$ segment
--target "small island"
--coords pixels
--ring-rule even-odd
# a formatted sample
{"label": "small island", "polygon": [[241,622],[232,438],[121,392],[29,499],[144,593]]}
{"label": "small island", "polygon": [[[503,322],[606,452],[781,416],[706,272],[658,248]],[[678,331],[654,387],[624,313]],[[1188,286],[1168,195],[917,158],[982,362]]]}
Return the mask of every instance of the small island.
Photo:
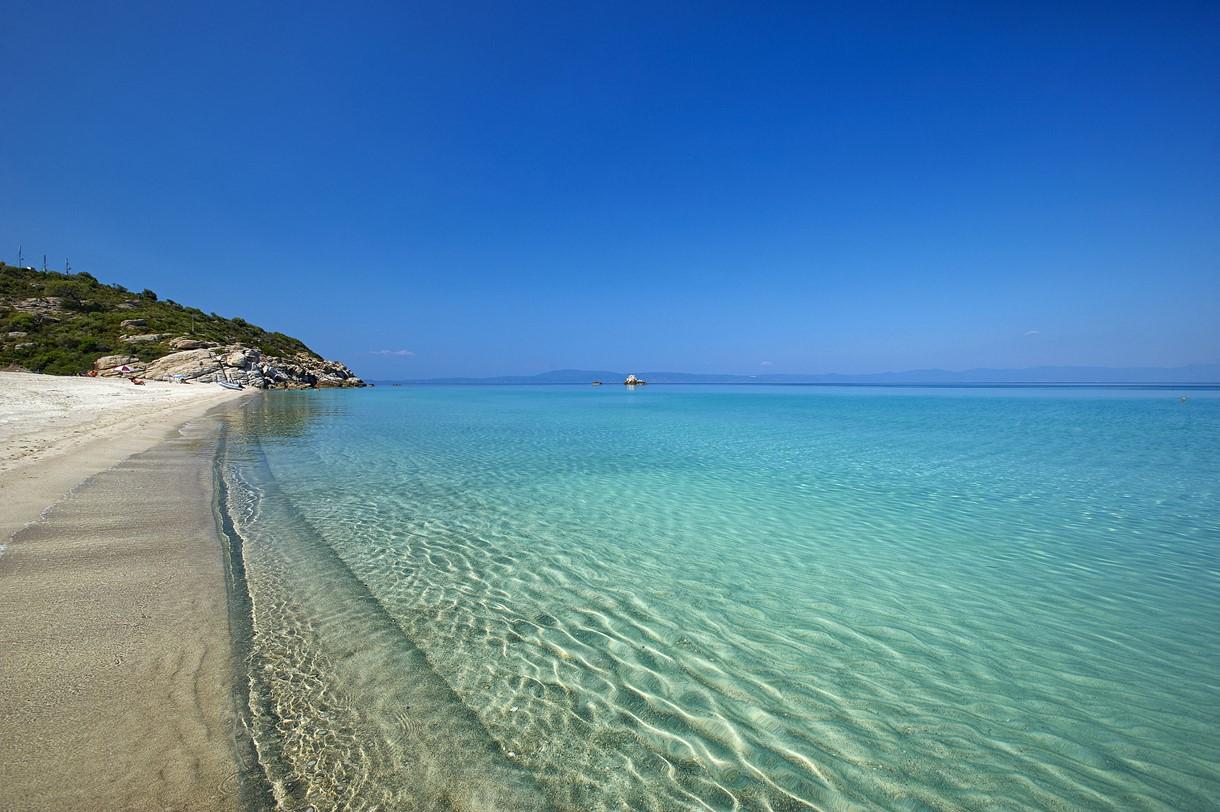
{"label": "small island", "polygon": [[631,387],[641,386],[646,384],[646,381],[639,379],[633,374],[629,374],[627,378],[624,382],[624,385]]}

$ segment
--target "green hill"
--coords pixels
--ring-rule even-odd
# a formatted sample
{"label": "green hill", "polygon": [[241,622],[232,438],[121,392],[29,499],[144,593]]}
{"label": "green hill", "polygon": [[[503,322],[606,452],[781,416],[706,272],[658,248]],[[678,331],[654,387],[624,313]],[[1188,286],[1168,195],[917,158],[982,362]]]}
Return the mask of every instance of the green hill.
{"label": "green hill", "polygon": [[[13,366],[53,374],[73,374],[91,369],[96,358],[110,353],[132,355],[147,362],[175,351],[167,343],[177,337],[253,347],[268,355],[289,358],[304,354],[313,359],[321,358],[298,339],[276,332],[269,332],[240,318],[227,318],[160,298],[151,290],[134,292],[118,285],[103,284],[87,273],[67,274],[40,271],[0,263],[0,367]],[[136,342],[123,341],[123,336],[141,335],[146,337]],[[150,336],[161,336],[156,340],[146,340]]]}

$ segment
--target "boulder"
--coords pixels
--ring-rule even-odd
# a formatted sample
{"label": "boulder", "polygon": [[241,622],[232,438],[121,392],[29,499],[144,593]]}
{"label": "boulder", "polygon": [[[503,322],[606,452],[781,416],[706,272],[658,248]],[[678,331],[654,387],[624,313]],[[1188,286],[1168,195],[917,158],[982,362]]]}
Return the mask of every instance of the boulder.
{"label": "boulder", "polygon": [[[181,349],[145,365],[132,356],[108,356],[98,359],[97,367],[109,369],[126,364],[134,367],[139,364],[138,372],[150,380],[168,380],[180,377],[188,380],[204,382],[231,380],[252,388],[272,388],[295,389],[330,387],[359,387],[367,385],[344,364],[307,355],[299,355],[289,358],[265,356],[257,349],[235,344],[222,347],[213,346],[193,346]],[[192,344],[211,344],[184,337],[179,337],[168,343],[174,347]]]}
{"label": "boulder", "polygon": [[142,335],[124,335],[120,336],[120,340],[126,343],[135,344],[140,344],[155,343],[163,340],[165,336],[162,334],[144,334]]}
{"label": "boulder", "polygon": [[28,334],[28,332],[22,331],[11,331],[6,334],[9,339],[18,339],[25,338]]}
{"label": "boulder", "polygon": [[145,319],[127,319],[120,322],[121,328],[143,328],[147,327],[147,323]]}
{"label": "boulder", "polygon": [[250,364],[251,360],[245,349],[237,349],[230,352],[224,359],[224,365],[241,369],[246,369]]}
{"label": "boulder", "polygon": [[99,370],[108,369],[124,365],[131,365],[141,363],[137,357],[129,355],[109,355],[98,358],[94,363],[94,367]]}
{"label": "boulder", "polygon": [[145,364],[139,358],[129,355],[111,355],[98,358],[93,364],[101,377],[113,377],[125,374],[120,368],[125,366],[130,368],[130,373],[140,375],[144,374]]}
{"label": "boulder", "polygon": [[179,376],[190,380],[211,381],[224,377],[222,360],[210,349],[196,349],[172,353],[155,360],[149,364],[145,371],[145,377],[154,380],[166,380]]}

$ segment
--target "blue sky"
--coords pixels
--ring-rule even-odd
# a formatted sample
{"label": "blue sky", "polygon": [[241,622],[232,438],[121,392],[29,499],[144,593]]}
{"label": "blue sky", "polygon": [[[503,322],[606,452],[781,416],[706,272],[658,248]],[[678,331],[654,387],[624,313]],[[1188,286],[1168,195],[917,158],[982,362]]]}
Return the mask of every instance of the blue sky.
{"label": "blue sky", "polygon": [[0,258],[70,259],[74,269],[290,333],[371,378],[528,373],[563,367],[739,372],[843,372],[1052,364],[1167,365],[1220,361],[1220,4],[755,4],[321,4],[31,3],[2,0],[7,57],[0,81]]}

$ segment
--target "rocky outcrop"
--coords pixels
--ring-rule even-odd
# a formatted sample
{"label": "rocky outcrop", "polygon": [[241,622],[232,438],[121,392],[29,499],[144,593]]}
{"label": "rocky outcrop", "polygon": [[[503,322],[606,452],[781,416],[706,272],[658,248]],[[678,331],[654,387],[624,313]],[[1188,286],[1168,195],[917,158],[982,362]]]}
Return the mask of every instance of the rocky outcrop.
{"label": "rocky outcrop", "polygon": [[107,356],[98,359],[95,365],[101,375],[112,374],[112,370],[125,364],[132,368],[133,373],[150,380],[167,380],[182,379],[201,382],[232,381],[254,388],[285,388],[290,389],[340,387],[359,387],[367,385],[342,363],[320,359],[303,354],[289,358],[266,356],[256,349],[239,345],[227,345],[187,349],[172,353],[145,364],[130,356]]}
{"label": "rocky outcrop", "polygon": [[[153,365],[155,372],[186,362],[192,377],[237,375],[257,386],[354,386],[363,383],[346,367],[324,361],[297,338],[260,327],[241,318],[228,318],[157,297],[150,289],[137,294],[119,285],[106,285],[87,273],[58,273],[0,262],[0,366],[14,366],[49,374],[103,373],[125,364],[138,375]],[[170,358],[151,365],[151,360],[169,354],[204,351],[203,357]],[[103,354],[114,355],[95,366]],[[256,348],[261,355],[247,352]]]}
{"label": "rocky outcrop", "polygon": [[93,365],[100,376],[105,377],[117,376],[123,374],[119,369],[124,366],[128,366],[137,374],[142,374],[145,365],[137,357],[128,355],[109,355],[98,358]]}
{"label": "rocky outcrop", "polygon": [[645,381],[637,378],[634,374],[630,374],[624,382],[625,385],[633,387],[643,385],[646,383]]}
{"label": "rocky outcrop", "polygon": [[52,296],[31,298],[12,302],[10,306],[14,311],[28,313],[38,316],[46,316],[64,312],[61,298]]}
{"label": "rocky outcrop", "polygon": [[204,341],[183,336],[174,338],[167,342],[170,348],[176,350],[186,350],[208,348],[220,346],[215,342]]}

